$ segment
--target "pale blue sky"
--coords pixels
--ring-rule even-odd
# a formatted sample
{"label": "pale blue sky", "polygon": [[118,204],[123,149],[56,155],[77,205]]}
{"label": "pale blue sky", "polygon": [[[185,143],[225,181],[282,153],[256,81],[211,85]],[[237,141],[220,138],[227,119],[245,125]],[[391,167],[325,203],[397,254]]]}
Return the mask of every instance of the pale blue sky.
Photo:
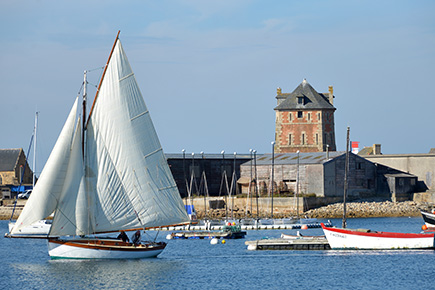
{"label": "pale blue sky", "polygon": [[[271,151],[270,143],[274,138],[276,95],[277,87],[290,94],[305,78],[319,92],[327,92],[329,84],[334,86],[336,139],[338,150],[344,150],[346,127],[351,126],[351,139],[366,147],[379,142],[384,154],[403,153],[427,153],[435,144],[435,88],[435,1],[263,1],[235,0],[203,1],[196,0],[162,1],[0,1],[0,24],[2,28],[0,62],[1,109],[0,120],[0,148],[27,148],[32,133],[35,110],[40,111],[38,142],[38,167],[45,163],[81,85],[84,71],[104,66],[118,29],[125,49],[152,117],[165,152],[196,152],[217,153],[221,151],[247,153],[251,147],[264,154]],[[98,70],[90,74],[90,81],[96,84],[100,75]]]}

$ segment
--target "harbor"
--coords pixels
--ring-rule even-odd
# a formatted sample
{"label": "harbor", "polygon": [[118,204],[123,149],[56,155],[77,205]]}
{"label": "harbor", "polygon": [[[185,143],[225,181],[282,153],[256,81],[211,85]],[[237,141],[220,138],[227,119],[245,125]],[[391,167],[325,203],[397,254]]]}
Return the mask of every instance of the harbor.
{"label": "harbor", "polygon": [[[319,221],[314,223],[304,224],[299,223],[293,224],[275,224],[263,225],[259,224],[249,225],[240,225],[241,230],[289,230],[302,229],[305,225],[306,229],[313,228],[321,228]],[[223,230],[226,226],[223,224],[219,225],[214,225],[210,226],[206,225],[186,225],[176,226],[162,227],[149,229],[149,230],[170,231],[207,231],[205,230],[218,231]],[[327,226],[332,226],[332,223],[326,222]]]}
{"label": "harbor", "polygon": [[[298,230],[247,230],[246,239],[225,239],[226,243],[211,244],[209,239],[190,239],[169,240],[167,247],[157,259],[120,260],[48,260],[46,240],[14,239],[0,239],[0,254],[3,258],[2,268],[3,274],[0,280],[11,289],[26,287],[36,289],[54,289],[62,285],[63,289],[91,288],[108,289],[142,288],[157,289],[207,289],[213,284],[217,290],[231,287],[241,289],[278,289],[290,285],[300,289],[342,289],[353,288],[358,289],[377,288],[384,285],[392,289],[431,289],[431,271],[423,271],[416,275],[408,274],[418,268],[432,269],[434,251],[346,251],[324,250],[248,250],[245,242],[261,240],[279,239],[282,233],[296,235]],[[423,222],[421,217],[401,217],[397,218],[357,218],[349,220],[349,225],[357,227],[368,227],[393,231],[418,231]],[[322,230],[318,228],[306,230],[299,230],[303,235],[323,235]],[[7,221],[0,221],[1,232],[7,231]],[[308,273],[316,273],[316,279],[307,279]],[[331,223],[339,225],[341,220],[335,219]],[[350,267],[353,273],[340,275],[347,272]],[[165,235],[160,234],[158,238],[164,239]],[[356,274],[359,279],[352,279]]]}

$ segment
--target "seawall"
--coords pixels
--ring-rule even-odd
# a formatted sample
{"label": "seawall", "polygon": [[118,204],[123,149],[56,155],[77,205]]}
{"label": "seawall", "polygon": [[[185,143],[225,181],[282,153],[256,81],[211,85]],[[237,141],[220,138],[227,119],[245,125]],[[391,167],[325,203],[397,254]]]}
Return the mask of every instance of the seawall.
{"label": "seawall", "polygon": [[[209,206],[218,205],[219,201],[225,202],[225,198],[217,198],[213,197],[205,200],[202,197],[191,199],[199,218],[208,217],[217,219],[226,217],[232,217],[236,219],[247,217],[271,217],[272,200],[269,198],[258,198],[258,215],[257,212],[257,199],[237,198],[232,199],[226,198],[227,207],[212,208]],[[273,218],[279,218],[296,216],[299,202],[299,215],[318,218],[341,218],[343,214],[343,206],[340,201],[328,200],[331,204],[324,205],[325,200],[321,201],[315,198],[299,198],[288,197],[284,198],[274,198],[273,203]],[[425,199],[418,201],[407,201],[394,203],[390,201],[374,202],[351,202],[347,204],[347,217],[389,217],[412,216],[420,216],[420,209],[428,211],[432,208],[432,203],[428,203]],[[3,200],[3,204],[0,207],[0,220],[6,220],[10,219],[13,209],[13,200]],[[26,200],[18,200],[13,219],[17,219],[25,204]],[[184,199],[184,204],[190,204],[190,200]]]}

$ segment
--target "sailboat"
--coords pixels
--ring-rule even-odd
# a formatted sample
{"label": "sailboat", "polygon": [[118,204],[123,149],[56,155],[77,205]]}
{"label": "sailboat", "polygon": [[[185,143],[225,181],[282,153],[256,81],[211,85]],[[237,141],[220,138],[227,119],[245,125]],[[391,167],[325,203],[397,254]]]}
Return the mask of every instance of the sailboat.
{"label": "sailboat", "polygon": [[[39,220],[34,223],[20,229],[13,235],[9,234],[15,225],[15,221],[12,220],[17,202],[15,199],[14,208],[8,226],[9,232],[5,234],[5,237],[12,238],[46,238],[50,229],[51,225],[51,220]],[[39,112],[36,112],[33,132],[30,144],[28,154],[33,144],[33,169],[32,188],[36,187],[35,186],[36,178],[36,152],[37,140],[38,118]],[[20,188],[21,186],[22,179],[20,182]]]}
{"label": "sailboat", "polygon": [[327,239],[331,249],[349,249],[368,250],[373,249],[377,250],[406,249],[435,249],[434,240],[434,233],[400,233],[392,232],[372,231],[368,229],[347,229],[346,214],[346,198],[348,185],[347,178],[349,167],[349,135],[350,129],[348,126],[347,131],[346,160],[345,165],[344,187],[343,206],[343,215],[342,228],[328,227],[321,223],[322,228]]}
{"label": "sailboat", "polygon": [[81,118],[78,113],[79,96],[75,101],[56,143],[35,187],[11,233],[16,233],[23,228],[54,213],[52,224],[48,236],[48,252],[51,259],[64,258],[91,259],[95,258],[124,259],[154,257],[161,253],[167,245],[162,242],[151,241],[136,243],[132,243],[108,236],[119,231],[138,231],[178,224],[187,224],[189,220],[174,180],[171,173],[148,111],[120,40],[119,31],[101,79],[88,117],[86,120],[86,85],[83,91],[83,114]]}

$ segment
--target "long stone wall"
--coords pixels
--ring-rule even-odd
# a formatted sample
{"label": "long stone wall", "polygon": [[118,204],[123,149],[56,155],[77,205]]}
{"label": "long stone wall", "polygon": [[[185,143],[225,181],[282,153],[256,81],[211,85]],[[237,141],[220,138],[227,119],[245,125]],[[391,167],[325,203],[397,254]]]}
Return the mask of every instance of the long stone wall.
{"label": "long stone wall", "polygon": [[387,155],[362,155],[361,157],[365,158],[372,162],[377,163],[412,174],[417,176],[419,181],[423,181],[428,188],[429,191],[435,191],[435,154],[431,154],[409,154]]}

